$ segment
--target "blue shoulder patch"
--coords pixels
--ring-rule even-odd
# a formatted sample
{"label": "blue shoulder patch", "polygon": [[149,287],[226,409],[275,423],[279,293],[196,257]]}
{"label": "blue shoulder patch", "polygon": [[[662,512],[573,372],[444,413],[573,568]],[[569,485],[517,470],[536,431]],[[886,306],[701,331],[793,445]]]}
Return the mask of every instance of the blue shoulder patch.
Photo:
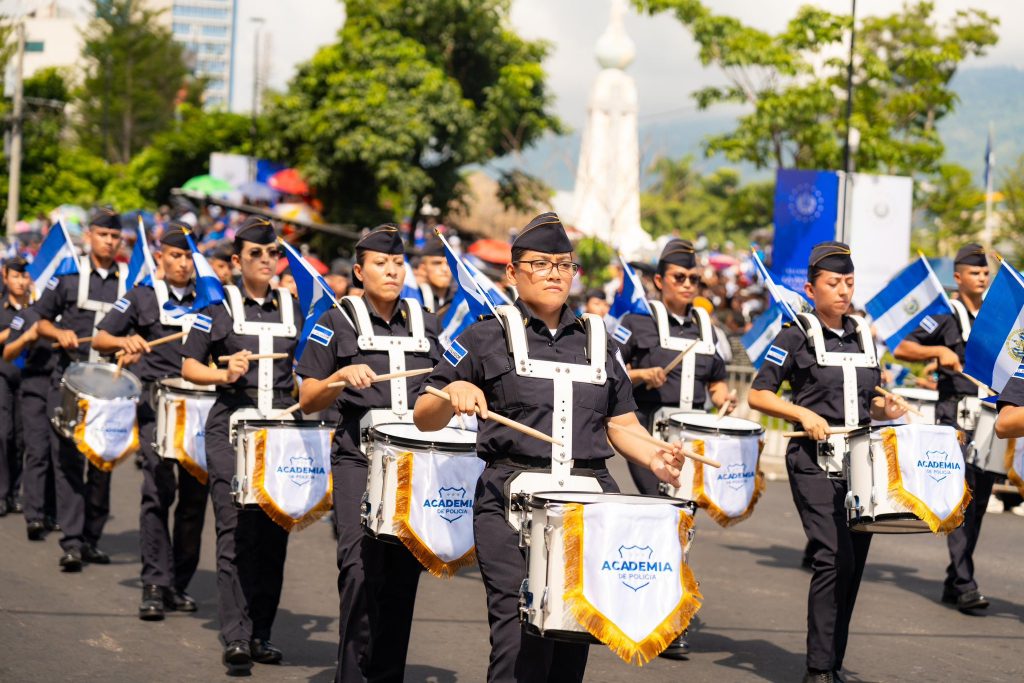
{"label": "blue shoulder patch", "polygon": [[48,281],[46,285],[46,289],[51,290],[55,289],[59,283],[59,279],[56,277],[51,277]]}
{"label": "blue shoulder patch", "polygon": [[451,344],[447,350],[443,353],[443,358],[450,363],[453,367],[457,366],[468,353],[464,347],[456,339]]}
{"label": "blue shoulder patch", "polygon": [[781,348],[774,345],[771,345],[766,354],[765,359],[781,367],[784,363],[788,356],[788,352]]}
{"label": "blue shoulder patch", "polygon": [[612,334],[612,338],[616,341],[622,344],[625,344],[631,336],[633,332],[620,323]]}
{"label": "blue shoulder patch", "polygon": [[131,304],[130,300],[127,299],[127,297],[122,297],[114,303],[113,308],[119,312],[124,313],[127,311]]}
{"label": "blue shoulder patch", "polygon": [[[1013,376],[1014,378],[1024,380],[1024,363],[1021,363],[1018,367]],[[13,322],[12,325],[13,328]]]}
{"label": "blue shoulder patch", "polygon": [[938,327],[938,323],[930,316],[925,316],[921,321],[919,325],[926,332],[930,334]]}
{"label": "blue shoulder patch", "polygon": [[24,319],[20,316],[15,316],[10,323],[9,326],[12,330],[16,331],[20,331],[24,324]]}
{"label": "blue shoulder patch", "polygon": [[309,339],[325,347],[328,346],[334,334],[334,330],[316,323],[309,334]]}
{"label": "blue shoulder patch", "polygon": [[193,324],[193,329],[197,329],[202,332],[210,333],[212,329],[212,323],[213,321],[211,317],[203,314],[198,314]]}

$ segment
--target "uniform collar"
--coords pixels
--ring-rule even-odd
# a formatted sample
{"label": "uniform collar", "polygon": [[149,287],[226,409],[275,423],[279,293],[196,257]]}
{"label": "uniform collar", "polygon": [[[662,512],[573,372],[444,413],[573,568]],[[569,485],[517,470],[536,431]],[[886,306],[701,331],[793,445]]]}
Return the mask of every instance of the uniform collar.
{"label": "uniform collar", "polygon": [[395,311],[390,320],[385,319],[377,310],[370,299],[364,296],[363,299],[369,314],[372,318],[376,318],[389,326],[395,322],[396,318],[400,317],[404,321],[406,318],[406,312],[402,305],[402,299],[398,299],[395,309]]}
{"label": "uniform collar", "polygon": [[266,296],[262,304],[250,295],[244,284],[240,282],[239,288],[243,298],[243,304],[251,304],[256,305],[268,310],[277,309],[279,305],[277,293],[273,287],[269,288]]}
{"label": "uniform collar", "polygon": [[[194,280],[191,280],[185,285],[183,297],[178,301],[183,301],[195,297],[195,285]],[[176,298],[174,291],[174,286],[165,280],[165,282],[169,296]]]}
{"label": "uniform collar", "polygon": [[[856,334],[857,330],[856,325],[851,317],[847,315],[842,316],[843,332],[842,338],[846,338]],[[816,312],[813,313],[821,323],[823,334],[828,335],[836,336],[832,329],[828,327]]]}
{"label": "uniform collar", "polygon": [[28,306],[23,306],[19,304],[12,302],[8,293],[4,293],[2,305],[4,309],[12,309],[16,311],[24,310]]}
{"label": "uniform collar", "polygon": [[[538,330],[547,333],[549,329],[544,321],[534,315],[529,307],[521,298],[517,298],[514,304],[524,316],[524,324],[531,326]],[[582,327],[582,322],[572,312],[567,305],[563,304],[560,315],[558,327],[558,332],[573,325],[578,324]]]}

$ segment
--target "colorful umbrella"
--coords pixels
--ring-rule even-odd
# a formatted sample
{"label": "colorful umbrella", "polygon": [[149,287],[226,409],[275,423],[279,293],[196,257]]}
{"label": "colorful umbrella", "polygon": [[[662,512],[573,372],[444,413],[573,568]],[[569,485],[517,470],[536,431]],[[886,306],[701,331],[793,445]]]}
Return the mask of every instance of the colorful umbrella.
{"label": "colorful umbrella", "polygon": [[256,181],[247,181],[238,186],[238,191],[247,198],[252,201],[274,202],[281,195],[278,191],[266,184]]}
{"label": "colorful umbrella", "polygon": [[479,239],[468,247],[467,251],[482,260],[494,264],[508,264],[511,260],[511,245],[507,242],[501,240],[491,239]]}
{"label": "colorful umbrella", "polygon": [[183,190],[206,195],[223,194],[233,192],[234,188],[230,183],[210,175],[201,175],[189,179],[182,187]]}
{"label": "colorful umbrella", "polygon": [[285,221],[299,221],[307,223],[323,223],[323,219],[321,215],[311,207],[303,203],[280,203],[273,209],[276,215]]}
{"label": "colorful umbrella", "polygon": [[284,194],[299,195],[308,195],[310,192],[308,184],[303,180],[298,171],[293,168],[289,168],[274,174],[268,179],[267,184],[272,188]]}

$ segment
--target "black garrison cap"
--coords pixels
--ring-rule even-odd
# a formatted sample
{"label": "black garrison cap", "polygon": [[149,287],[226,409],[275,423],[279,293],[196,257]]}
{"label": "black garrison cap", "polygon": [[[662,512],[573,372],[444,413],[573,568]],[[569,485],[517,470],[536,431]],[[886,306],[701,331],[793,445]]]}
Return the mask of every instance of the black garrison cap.
{"label": "black garrison cap", "polygon": [[242,224],[235,233],[235,242],[236,248],[240,248],[242,241],[251,242],[257,244],[271,244],[276,241],[277,236],[273,222],[269,219],[261,216],[249,216]]}
{"label": "black garrison cap", "polygon": [[367,251],[372,251],[387,254],[405,254],[404,244],[399,228],[393,224],[383,224],[375,228],[360,239],[354,247],[358,258]]}
{"label": "black garrison cap", "polygon": [[22,273],[26,272],[29,264],[23,257],[13,257],[3,262],[3,268],[10,271],[14,271]]}
{"label": "black garrison cap", "polygon": [[167,226],[160,239],[160,243],[162,247],[168,246],[188,251],[192,251],[186,237],[186,233],[189,229],[188,226],[177,221],[172,221]]}
{"label": "black garrison cap", "polygon": [[663,264],[671,264],[680,266],[688,269],[696,266],[696,254],[692,242],[688,240],[677,239],[673,239],[666,244],[659,258],[659,266]]}
{"label": "black garrison cap", "polygon": [[108,207],[99,207],[93,211],[89,219],[89,226],[120,231],[122,228],[120,216],[117,212]]}
{"label": "black garrison cap", "polygon": [[957,253],[954,261],[954,265],[959,265],[980,266],[984,267],[988,265],[987,257],[984,247],[977,243],[969,243],[960,248]]}
{"label": "black garrison cap", "polygon": [[512,245],[512,249],[520,249],[536,251],[542,253],[552,254],[571,253],[572,245],[558,216],[551,211],[537,216],[519,233]]}
{"label": "black garrison cap", "polygon": [[809,271],[814,272],[823,270],[840,274],[849,274],[854,272],[854,267],[849,246],[844,243],[836,241],[826,241],[815,245],[809,257],[808,266]]}
{"label": "black garrison cap", "polygon": [[442,257],[446,256],[443,243],[440,238],[435,235],[429,239],[420,251],[419,255],[425,257]]}

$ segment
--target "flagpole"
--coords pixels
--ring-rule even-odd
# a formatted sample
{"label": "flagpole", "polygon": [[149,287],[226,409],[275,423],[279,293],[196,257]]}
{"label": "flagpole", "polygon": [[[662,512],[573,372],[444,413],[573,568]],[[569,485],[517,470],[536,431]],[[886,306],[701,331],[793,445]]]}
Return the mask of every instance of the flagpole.
{"label": "flagpole", "polygon": [[986,251],[991,251],[992,247],[992,227],[991,220],[992,216],[993,194],[993,166],[994,154],[992,148],[992,125],[990,121],[986,150],[985,167],[985,203],[983,224],[983,228],[981,238],[982,244]]}

